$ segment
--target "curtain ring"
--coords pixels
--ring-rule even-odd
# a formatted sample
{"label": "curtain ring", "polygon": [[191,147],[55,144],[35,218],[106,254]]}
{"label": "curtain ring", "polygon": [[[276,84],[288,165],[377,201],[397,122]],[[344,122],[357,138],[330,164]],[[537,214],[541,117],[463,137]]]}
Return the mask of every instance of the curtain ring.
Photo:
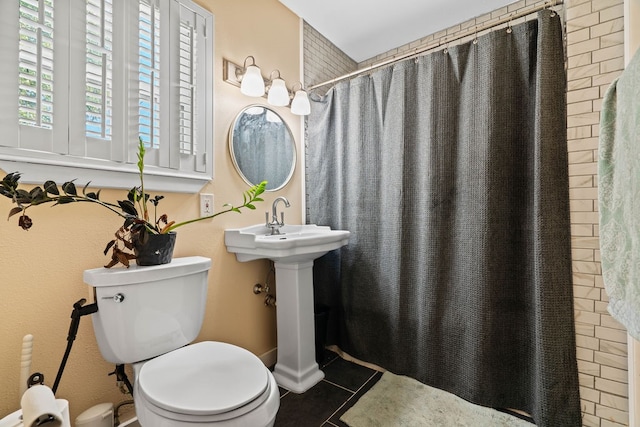
{"label": "curtain ring", "polygon": [[511,16],[513,15],[510,15],[510,18],[508,24],[507,31],[506,29],[507,34],[511,34],[512,33]]}
{"label": "curtain ring", "polygon": [[477,28],[477,24],[474,29],[475,29],[475,32],[473,42],[474,45],[477,45],[478,41]]}

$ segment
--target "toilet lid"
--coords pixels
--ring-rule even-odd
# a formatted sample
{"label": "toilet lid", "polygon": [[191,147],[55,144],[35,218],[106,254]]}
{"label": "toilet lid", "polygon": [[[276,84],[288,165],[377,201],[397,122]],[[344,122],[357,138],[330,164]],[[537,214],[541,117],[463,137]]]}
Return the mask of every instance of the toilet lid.
{"label": "toilet lid", "polygon": [[147,362],[142,366],[137,379],[139,392],[143,394],[148,401],[161,408],[177,413],[197,415],[205,415],[218,414],[233,410],[249,403],[264,393],[268,386],[268,372],[260,359],[247,350],[230,344],[218,342],[201,342],[172,351]]}

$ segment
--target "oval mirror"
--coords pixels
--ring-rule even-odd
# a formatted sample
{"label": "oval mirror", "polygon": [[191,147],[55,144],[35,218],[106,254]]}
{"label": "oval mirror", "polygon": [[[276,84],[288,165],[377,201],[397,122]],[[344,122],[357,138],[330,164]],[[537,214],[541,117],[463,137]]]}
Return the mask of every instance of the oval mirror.
{"label": "oval mirror", "polygon": [[268,181],[266,191],[275,191],[280,189],[288,183],[294,173],[296,160],[296,150],[293,136],[289,128],[282,118],[274,111],[267,107],[260,105],[252,105],[243,109],[236,117],[231,128],[229,140],[230,154],[235,167],[245,182],[251,185],[256,185],[264,180]]}

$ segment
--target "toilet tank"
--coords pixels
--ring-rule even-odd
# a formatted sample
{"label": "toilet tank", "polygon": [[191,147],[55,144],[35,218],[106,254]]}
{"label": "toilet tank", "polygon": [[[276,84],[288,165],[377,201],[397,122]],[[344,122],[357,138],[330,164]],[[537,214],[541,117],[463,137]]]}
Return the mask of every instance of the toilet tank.
{"label": "toilet tank", "polygon": [[83,277],[85,282],[94,288],[98,311],[92,315],[94,330],[101,353],[105,360],[117,364],[132,363],[152,358],[181,347],[193,341],[200,331],[204,316],[206,301],[208,272],[211,265],[211,259],[202,257],[174,258],[171,263],[155,266],[132,266],[128,268],[99,268],[85,271]]}

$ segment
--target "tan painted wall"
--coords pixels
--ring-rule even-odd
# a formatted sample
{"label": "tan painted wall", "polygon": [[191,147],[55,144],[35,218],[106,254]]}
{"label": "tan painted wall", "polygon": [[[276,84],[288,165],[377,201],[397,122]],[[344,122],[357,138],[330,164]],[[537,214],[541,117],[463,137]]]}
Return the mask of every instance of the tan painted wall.
{"label": "tan painted wall", "polygon": [[[28,233],[19,229],[14,218],[0,222],[0,417],[19,409],[18,382],[22,336],[29,333],[35,336],[32,370],[44,373],[47,385],[52,385],[65,348],[72,304],[83,296],[91,302],[89,289],[82,281],[82,270],[99,267],[107,262],[101,251],[121,222],[117,217],[95,206],[66,205],[54,208],[42,207],[31,210],[35,225]],[[222,82],[222,56],[240,64],[247,55],[253,55],[265,75],[277,67],[290,86],[299,79],[300,43],[298,18],[276,0],[196,0],[204,7],[212,11],[215,18],[215,179],[201,191],[214,194],[216,211],[226,202],[242,203],[241,194],[247,187],[236,172],[228,154],[227,141],[229,127],[240,108],[257,100],[240,95],[239,89]],[[212,258],[205,322],[198,340],[220,340],[240,345],[259,355],[276,347],[275,310],[264,307],[262,298],[252,293],[253,284],[264,281],[268,268],[266,260],[240,264],[224,247],[223,229],[264,222],[264,213],[278,195],[286,195],[293,204],[287,213],[288,222],[300,224],[302,204],[300,155],[292,183],[279,192],[267,194],[257,211],[220,217],[209,223],[198,223],[179,230],[175,256],[201,255]],[[90,318],[84,317],[57,395],[70,401],[72,421],[80,412],[100,402],[118,402],[126,398],[117,391],[114,378],[106,375],[114,368],[102,359],[95,341]],[[171,218],[186,219],[199,215],[198,195],[166,194],[160,206]],[[300,119],[285,108],[277,108],[293,131],[299,151]],[[115,200],[122,197],[124,189],[102,192],[102,199]],[[10,201],[3,197],[0,201],[0,217],[4,217],[11,207]]]}

